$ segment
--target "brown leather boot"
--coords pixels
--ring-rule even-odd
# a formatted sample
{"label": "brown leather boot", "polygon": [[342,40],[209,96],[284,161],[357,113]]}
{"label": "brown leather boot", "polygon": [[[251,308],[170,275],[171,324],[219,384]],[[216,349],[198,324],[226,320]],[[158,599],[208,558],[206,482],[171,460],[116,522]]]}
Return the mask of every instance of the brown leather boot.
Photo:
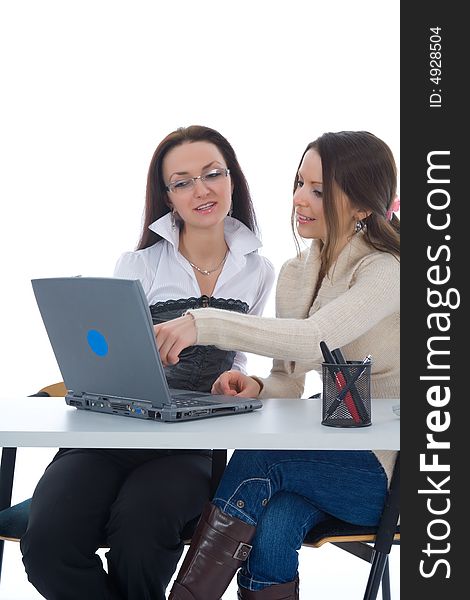
{"label": "brown leather boot", "polygon": [[250,544],[255,532],[255,527],[224,513],[211,503],[207,503],[202,514],[188,550],[169,595],[169,600],[220,600],[235,573],[248,556],[251,550]]}
{"label": "brown leather boot", "polygon": [[298,576],[294,581],[281,584],[272,585],[259,591],[252,591],[239,587],[237,596],[238,600],[299,600],[299,581]]}

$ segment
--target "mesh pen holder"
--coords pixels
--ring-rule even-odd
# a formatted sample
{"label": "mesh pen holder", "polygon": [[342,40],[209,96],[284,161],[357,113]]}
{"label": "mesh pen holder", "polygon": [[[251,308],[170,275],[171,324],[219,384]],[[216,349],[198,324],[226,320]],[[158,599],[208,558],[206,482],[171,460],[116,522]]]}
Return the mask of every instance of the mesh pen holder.
{"label": "mesh pen holder", "polygon": [[359,361],[348,361],[343,364],[334,364],[322,363],[322,380],[323,384],[322,403],[322,425],[334,427],[362,427],[371,425],[371,395],[370,390],[371,362],[364,363]]}

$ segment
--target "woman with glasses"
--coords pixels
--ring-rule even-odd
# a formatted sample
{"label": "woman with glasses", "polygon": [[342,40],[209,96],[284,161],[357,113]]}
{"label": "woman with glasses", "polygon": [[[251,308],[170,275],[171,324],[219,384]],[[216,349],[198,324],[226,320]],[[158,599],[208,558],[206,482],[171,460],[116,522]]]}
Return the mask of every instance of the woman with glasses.
{"label": "woman with glasses", "polygon": [[[211,454],[209,450],[126,450],[60,449],[34,491],[28,528],[20,544],[29,580],[45,598],[65,600],[164,600],[166,589],[183,551],[183,540],[191,536],[204,505],[210,497]],[[199,307],[211,307],[240,314],[261,315],[274,280],[274,269],[270,262],[258,253],[261,244],[256,234],[256,220],[248,186],[233,148],[219,132],[204,126],[191,126],[173,131],[161,141],[154,153],[148,172],[143,230],[136,251],[124,253],[117,262],[114,276],[141,280],[155,324],[173,319],[186,310]],[[221,350],[213,346],[194,346],[181,353],[178,363],[165,368],[169,387],[208,392],[220,374],[228,369],[245,371],[246,357],[240,352]],[[102,544],[108,547],[106,572],[96,551]]]}
{"label": "woman with glasses", "polygon": [[[195,310],[173,322],[154,327],[163,362],[172,364],[183,347],[193,344],[214,344],[220,348],[241,350],[275,358],[270,376],[264,379],[229,370],[214,383],[213,392],[252,397],[301,397],[307,370],[320,370],[323,359],[320,342],[324,340],[329,348],[342,350],[346,359],[357,360],[372,354],[371,394],[374,399],[399,397],[399,287],[400,225],[394,211],[398,209],[396,165],[389,147],[377,137],[363,130],[326,133],[308,145],[303,154],[294,181],[292,224],[300,236],[312,244],[282,266],[277,285],[277,319],[247,316],[215,310]],[[212,502],[207,504],[169,597],[173,600],[219,600],[238,568],[239,600],[293,600],[299,597],[298,552],[308,531],[330,516],[359,525],[377,525],[382,511],[396,455],[393,451],[234,451]]]}

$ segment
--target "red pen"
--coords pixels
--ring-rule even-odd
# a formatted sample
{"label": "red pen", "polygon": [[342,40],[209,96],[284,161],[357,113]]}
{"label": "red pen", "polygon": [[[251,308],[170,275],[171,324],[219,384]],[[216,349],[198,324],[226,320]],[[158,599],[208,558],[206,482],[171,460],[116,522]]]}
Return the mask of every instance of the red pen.
{"label": "red pen", "polygon": [[[360,423],[361,419],[350,391],[347,392],[344,398],[344,402],[355,423]],[[346,380],[340,368],[335,375],[336,382],[336,386],[339,393],[345,388],[346,384]]]}
{"label": "red pen", "polygon": [[[335,366],[337,364],[333,355],[324,341],[320,341],[320,346],[324,359],[327,364],[332,365],[330,371],[334,377],[336,387],[339,393],[346,385],[346,380],[344,375],[340,368]],[[360,423],[361,419],[352,396],[349,390],[344,397],[344,402],[349,412],[355,423]]]}

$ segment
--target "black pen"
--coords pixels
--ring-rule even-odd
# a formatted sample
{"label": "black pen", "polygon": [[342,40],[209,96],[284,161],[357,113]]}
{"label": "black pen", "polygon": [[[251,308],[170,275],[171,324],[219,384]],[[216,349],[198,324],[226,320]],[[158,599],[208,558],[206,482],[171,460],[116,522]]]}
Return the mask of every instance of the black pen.
{"label": "black pen", "polygon": [[[341,390],[335,400],[330,407],[327,416],[328,417],[332,415],[336,409],[346,396],[348,392],[352,389],[355,383],[366,371],[367,367],[365,367],[362,369],[357,371],[355,375],[348,380],[346,384]],[[365,420],[369,417],[365,411],[364,406],[362,401],[355,403],[357,409],[359,413],[362,420]],[[371,355],[367,355],[363,360],[361,364],[366,365],[371,362]]]}
{"label": "black pen", "polygon": [[322,352],[324,359],[325,363],[330,364],[336,364],[336,362],[330,350],[327,345],[324,341],[320,341],[320,348]]}
{"label": "black pen", "polygon": [[333,356],[336,362],[340,364],[347,364],[347,362],[340,348],[336,348],[331,351],[331,353]]}

